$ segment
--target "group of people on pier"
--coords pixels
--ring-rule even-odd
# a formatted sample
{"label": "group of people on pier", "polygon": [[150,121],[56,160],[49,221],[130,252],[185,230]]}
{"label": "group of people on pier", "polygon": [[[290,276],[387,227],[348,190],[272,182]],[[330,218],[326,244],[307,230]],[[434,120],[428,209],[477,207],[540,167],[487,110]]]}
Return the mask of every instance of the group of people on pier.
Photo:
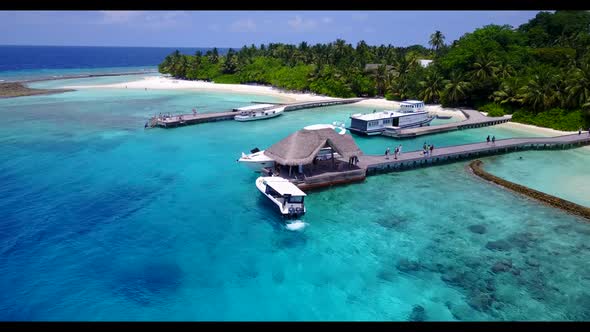
{"label": "group of people on pier", "polygon": [[492,136],[490,140],[490,135],[488,135],[486,139],[487,143],[490,143],[491,140],[492,144],[495,144],[495,136]]}
{"label": "group of people on pier", "polygon": [[425,157],[432,156],[434,148],[434,145],[424,143],[423,146],[423,154]]}
{"label": "group of people on pier", "polygon": [[[401,156],[402,150],[402,145],[400,144],[399,146],[394,149],[394,159],[398,160],[398,156]],[[390,149],[391,148],[387,147],[385,153],[385,158],[388,159],[389,159],[389,155],[391,154]]]}

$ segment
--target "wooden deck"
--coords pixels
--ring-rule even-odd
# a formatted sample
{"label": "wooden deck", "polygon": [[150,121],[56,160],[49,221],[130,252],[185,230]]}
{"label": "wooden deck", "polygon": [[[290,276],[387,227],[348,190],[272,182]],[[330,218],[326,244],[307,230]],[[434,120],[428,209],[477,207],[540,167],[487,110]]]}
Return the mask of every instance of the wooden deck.
{"label": "wooden deck", "polygon": [[463,121],[433,126],[428,126],[416,128],[405,129],[394,131],[384,131],[381,135],[398,138],[411,138],[419,136],[440,133],[471,128],[476,128],[494,125],[504,123],[510,121],[511,116],[497,117],[488,117],[475,110],[459,110],[464,114],[467,119]]}
{"label": "wooden deck", "polygon": [[285,112],[293,111],[302,109],[306,109],[320,107],[336,105],[349,104],[359,102],[365,99],[363,98],[347,98],[345,99],[329,99],[316,101],[302,102],[286,104],[282,104],[285,106]]}
{"label": "wooden deck", "polygon": [[[209,122],[229,120],[233,120],[237,113],[234,108],[234,111],[209,113],[191,114],[186,114],[176,115],[165,118],[153,117],[148,120],[145,126],[147,128],[159,127],[164,128],[175,128],[181,126],[190,125]],[[284,104],[276,104],[276,107],[284,107],[284,112],[319,107],[337,105],[355,103],[364,99],[362,98],[349,98],[347,99],[327,99],[315,101]]]}
{"label": "wooden deck", "polygon": [[199,123],[210,122],[226,120],[232,120],[236,114],[235,112],[216,112],[214,113],[188,114],[173,116],[165,118],[151,118],[148,124],[148,127],[152,127],[171,128],[188,125],[198,124]]}
{"label": "wooden deck", "polygon": [[520,138],[514,138],[498,140],[494,143],[476,143],[443,147],[439,148],[435,147],[431,156],[425,156],[421,150],[405,152],[395,160],[393,154],[388,159],[383,155],[365,155],[360,157],[358,166],[367,170],[367,175],[385,171],[396,171],[410,169],[417,167],[432,166],[439,164],[480,157],[487,155],[534,149],[558,149],[573,148],[590,144],[590,135],[584,131],[581,135],[573,134],[554,137]]}
{"label": "wooden deck", "polygon": [[[298,173],[298,167],[294,166],[289,174],[289,168],[284,166],[281,168],[279,176],[287,179],[297,186],[302,190],[308,190],[327,187],[335,185],[343,184],[362,181],[366,178],[366,169],[360,167],[356,165],[349,165],[347,161],[336,160],[333,165],[331,160],[322,160],[312,166],[308,165],[304,167],[303,173]],[[262,173],[267,176],[270,174],[264,169]]]}

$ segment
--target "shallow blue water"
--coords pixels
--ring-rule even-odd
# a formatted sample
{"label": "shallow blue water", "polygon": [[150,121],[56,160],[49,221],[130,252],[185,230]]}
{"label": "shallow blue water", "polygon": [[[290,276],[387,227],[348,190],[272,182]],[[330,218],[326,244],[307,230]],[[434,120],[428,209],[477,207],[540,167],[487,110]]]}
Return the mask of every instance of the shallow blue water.
{"label": "shallow blue water", "polygon": [[[0,100],[0,142],[3,148],[0,157],[0,320],[456,320],[586,320],[590,318],[590,272],[587,267],[589,224],[583,220],[497,188],[469,175],[462,163],[370,177],[363,183],[310,192],[306,200],[308,228],[300,232],[287,231],[276,212],[254,188],[255,174],[235,162],[241,153],[254,147],[265,148],[306,125],[345,120],[349,114],[367,110],[354,106],[337,106],[286,113],[275,119],[244,123],[228,121],[171,129],[142,129],[146,118],[159,111],[186,111],[199,104],[211,112],[249,104],[251,100],[274,101],[271,97],[210,93],[101,89],[90,89],[61,94]],[[382,137],[354,138],[366,153],[382,153],[386,147],[402,143],[405,151],[417,149],[425,142],[441,146],[478,141],[491,134],[499,138],[531,135],[499,126],[455,132],[402,141]]]}

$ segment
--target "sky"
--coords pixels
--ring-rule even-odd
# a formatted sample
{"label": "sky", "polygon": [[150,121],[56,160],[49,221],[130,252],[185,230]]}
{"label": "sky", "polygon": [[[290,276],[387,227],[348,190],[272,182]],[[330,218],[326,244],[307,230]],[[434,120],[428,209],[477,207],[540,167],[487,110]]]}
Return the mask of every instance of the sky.
{"label": "sky", "polygon": [[417,44],[427,46],[430,34],[439,29],[446,37],[447,44],[457,39],[465,33],[489,24],[511,25],[516,27],[534,17],[539,11],[0,11],[0,45],[148,46],[153,47],[240,47],[244,45],[278,42],[296,44],[303,41],[313,44],[330,42],[340,38],[354,44],[363,39],[370,45],[391,44],[395,46],[407,46]]}

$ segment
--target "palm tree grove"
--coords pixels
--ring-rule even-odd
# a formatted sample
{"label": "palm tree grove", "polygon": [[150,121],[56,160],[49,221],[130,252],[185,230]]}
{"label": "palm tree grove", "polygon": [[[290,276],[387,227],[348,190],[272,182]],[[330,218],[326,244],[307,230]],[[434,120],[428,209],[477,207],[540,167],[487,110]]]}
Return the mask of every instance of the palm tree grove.
{"label": "palm tree grove", "polygon": [[[295,45],[276,43],[257,46],[245,46],[238,50],[229,49],[224,55],[216,49],[192,55],[181,54],[179,50],[167,56],[159,66],[159,72],[181,79],[213,81],[217,83],[229,83],[269,85],[287,90],[309,92],[336,97],[384,97],[390,100],[420,99],[428,103],[439,103],[446,107],[469,107],[488,112],[492,117],[512,113],[512,121],[563,130],[576,130],[590,125],[590,11],[557,11],[553,13],[541,12],[528,22],[516,28],[508,25],[488,25],[466,34],[447,45],[443,31],[434,31],[428,41],[430,48],[419,45],[396,47],[392,45],[371,46],[362,40],[354,46],[341,39],[331,43],[311,45],[305,42]],[[421,66],[420,59],[434,60],[430,65]]]}

